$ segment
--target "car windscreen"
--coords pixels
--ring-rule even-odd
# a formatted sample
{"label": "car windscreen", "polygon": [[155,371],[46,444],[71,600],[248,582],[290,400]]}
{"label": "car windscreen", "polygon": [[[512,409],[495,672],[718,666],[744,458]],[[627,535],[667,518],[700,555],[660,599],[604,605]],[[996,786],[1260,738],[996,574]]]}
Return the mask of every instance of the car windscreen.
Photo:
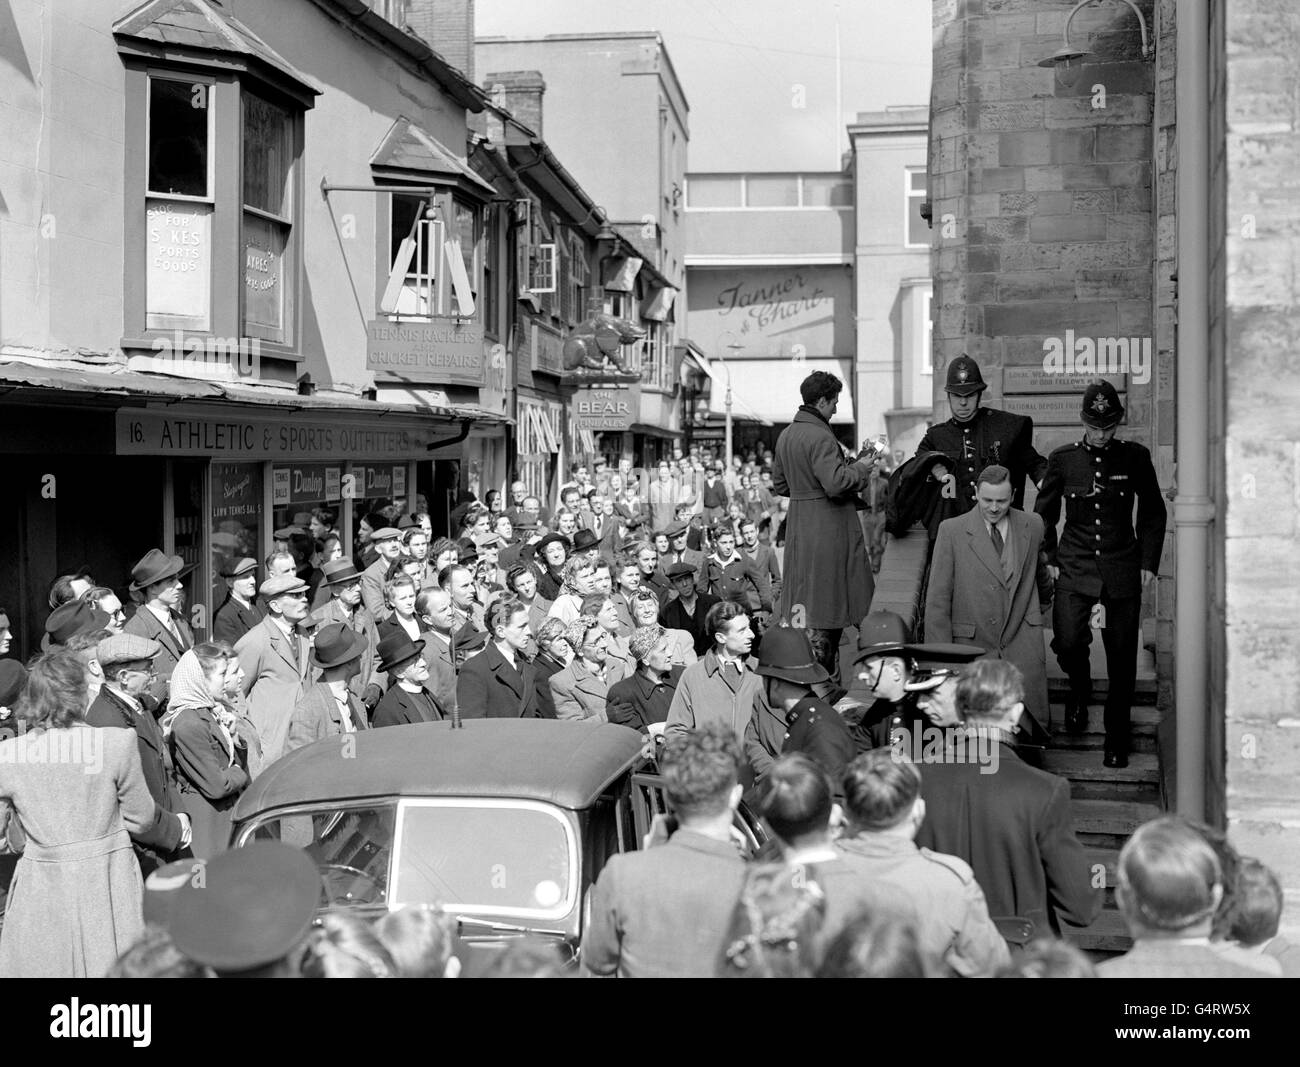
{"label": "car windscreen", "polygon": [[264,817],[240,834],[238,844],[243,845],[252,840],[277,840],[296,845],[306,850],[321,871],[324,889],[324,903],[334,905],[387,903],[389,871],[396,820],[396,801],[381,801],[364,805],[320,810],[296,809]]}
{"label": "car windscreen", "polygon": [[392,905],[441,903],[451,912],[552,919],[564,918],[574,908],[578,887],[578,852],[573,826],[563,813],[547,804],[509,800],[439,798],[402,800],[399,805],[394,854],[394,874],[389,901]]}

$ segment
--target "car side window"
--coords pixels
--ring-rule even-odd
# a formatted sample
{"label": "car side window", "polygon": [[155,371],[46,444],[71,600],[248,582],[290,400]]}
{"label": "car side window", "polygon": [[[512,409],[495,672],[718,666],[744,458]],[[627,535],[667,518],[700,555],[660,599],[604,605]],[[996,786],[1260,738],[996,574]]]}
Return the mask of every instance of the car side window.
{"label": "car side window", "polygon": [[387,900],[389,871],[395,824],[395,804],[287,813],[269,818],[258,824],[248,840],[279,840],[302,847],[316,863],[322,875],[324,904],[332,906],[383,903]]}

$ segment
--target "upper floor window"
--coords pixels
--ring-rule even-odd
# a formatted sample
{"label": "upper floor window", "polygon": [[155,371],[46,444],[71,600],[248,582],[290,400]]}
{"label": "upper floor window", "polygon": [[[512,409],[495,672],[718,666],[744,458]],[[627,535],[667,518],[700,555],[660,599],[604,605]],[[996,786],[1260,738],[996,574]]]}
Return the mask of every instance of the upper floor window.
{"label": "upper floor window", "polygon": [[914,168],[910,167],[905,169],[905,202],[904,243],[906,247],[929,247],[931,243],[930,229],[926,221],[920,214],[921,205],[928,199],[928,187],[926,168]]}
{"label": "upper floor window", "polygon": [[483,265],[483,209],[458,199],[449,191],[434,193],[390,193],[390,229],[388,282],[380,302],[381,313],[405,317],[448,317],[481,320],[479,297]]}
{"label": "upper floor window", "polygon": [[850,181],[845,175],[837,173],[767,173],[763,174],[695,174],[687,177],[687,209],[692,210],[787,210],[845,208],[852,204],[852,190]]}
{"label": "upper floor window", "polygon": [[211,328],[212,250],[214,129],[213,82],[189,77],[150,76],[146,81],[147,111],[146,209],[148,240],[146,275],[146,328],[159,330],[186,329],[205,332]]}
{"label": "upper floor window", "polygon": [[291,178],[295,158],[293,117],[286,109],[251,92],[243,93],[243,238],[245,279],[241,335],[282,342],[288,342],[288,325],[292,320],[292,291],[285,283],[292,274],[293,200]]}

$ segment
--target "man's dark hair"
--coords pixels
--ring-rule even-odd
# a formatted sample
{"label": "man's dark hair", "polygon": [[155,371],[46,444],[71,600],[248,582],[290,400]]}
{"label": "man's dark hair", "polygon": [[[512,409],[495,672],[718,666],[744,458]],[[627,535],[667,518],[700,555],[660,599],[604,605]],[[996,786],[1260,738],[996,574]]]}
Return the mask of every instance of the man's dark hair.
{"label": "man's dark hair", "polygon": [[822,399],[833,399],[841,393],[843,386],[842,382],[836,375],[823,371],[815,371],[803,380],[800,387],[801,398],[804,404],[812,406]]}
{"label": "man's dark hair", "polygon": [[1009,468],[996,464],[990,464],[982,469],[977,478],[977,486],[982,484],[999,485],[1009,483],[1011,478]]}
{"label": "man's dark hair", "polygon": [[916,929],[912,922],[895,915],[873,914],[864,912],[845,924],[828,946],[817,974],[818,978],[925,978],[926,974]]}
{"label": "man's dark hair", "polygon": [[792,753],[778,758],[766,776],[759,805],[760,812],[775,834],[788,845],[808,835],[824,831],[828,826],[833,804],[832,787],[829,778],[819,765],[802,753]]}
{"label": "man's dark hair", "polygon": [[1067,942],[1044,936],[1033,941],[996,975],[1000,978],[1093,978],[1097,977],[1093,964],[1081,950]]}
{"label": "man's dark hair", "polygon": [[1272,870],[1256,858],[1242,857],[1237,873],[1233,905],[1230,915],[1229,938],[1246,947],[1254,947],[1270,940],[1277,934],[1283,906],[1283,896],[1279,881]]}
{"label": "man's dark hair", "polygon": [[723,600],[711,607],[706,614],[705,625],[705,632],[712,637],[718,633],[732,620],[741,616],[748,615],[748,609],[746,605],[730,600]]}
{"label": "man's dark hair", "polygon": [[1228,839],[1226,833],[1205,823],[1189,822],[1190,826],[1206,841],[1214,852],[1222,874],[1222,897],[1214,915],[1211,934],[1212,941],[1228,939],[1235,905],[1239,869],[1242,859],[1237,850]]}
{"label": "man's dark hair", "polygon": [[913,763],[897,759],[892,749],[882,748],[863,753],[855,758],[845,770],[843,783],[846,807],[856,825],[871,831],[887,830],[897,825],[907,816],[920,792],[921,774]]}
{"label": "man's dark hair", "polygon": [[738,784],[742,761],[741,748],[734,731],[725,724],[715,723],[668,738],[659,764],[669,804],[680,819],[721,814],[727,808],[731,791]]}
{"label": "man's dark hair", "polygon": [[513,596],[503,596],[494,600],[487,608],[484,621],[489,635],[496,638],[496,630],[498,626],[507,626],[518,612],[528,612],[526,606],[517,598]]}

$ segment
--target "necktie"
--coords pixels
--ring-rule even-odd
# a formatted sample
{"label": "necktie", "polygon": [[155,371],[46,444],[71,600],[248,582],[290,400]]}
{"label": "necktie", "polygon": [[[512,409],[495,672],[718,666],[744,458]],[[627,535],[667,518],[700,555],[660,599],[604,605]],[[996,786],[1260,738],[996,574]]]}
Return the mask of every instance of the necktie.
{"label": "necktie", "polygon": [[992,542],[996,553],[1001,558],[1004,547],[1004,539],[996,524],[990,526]]}

